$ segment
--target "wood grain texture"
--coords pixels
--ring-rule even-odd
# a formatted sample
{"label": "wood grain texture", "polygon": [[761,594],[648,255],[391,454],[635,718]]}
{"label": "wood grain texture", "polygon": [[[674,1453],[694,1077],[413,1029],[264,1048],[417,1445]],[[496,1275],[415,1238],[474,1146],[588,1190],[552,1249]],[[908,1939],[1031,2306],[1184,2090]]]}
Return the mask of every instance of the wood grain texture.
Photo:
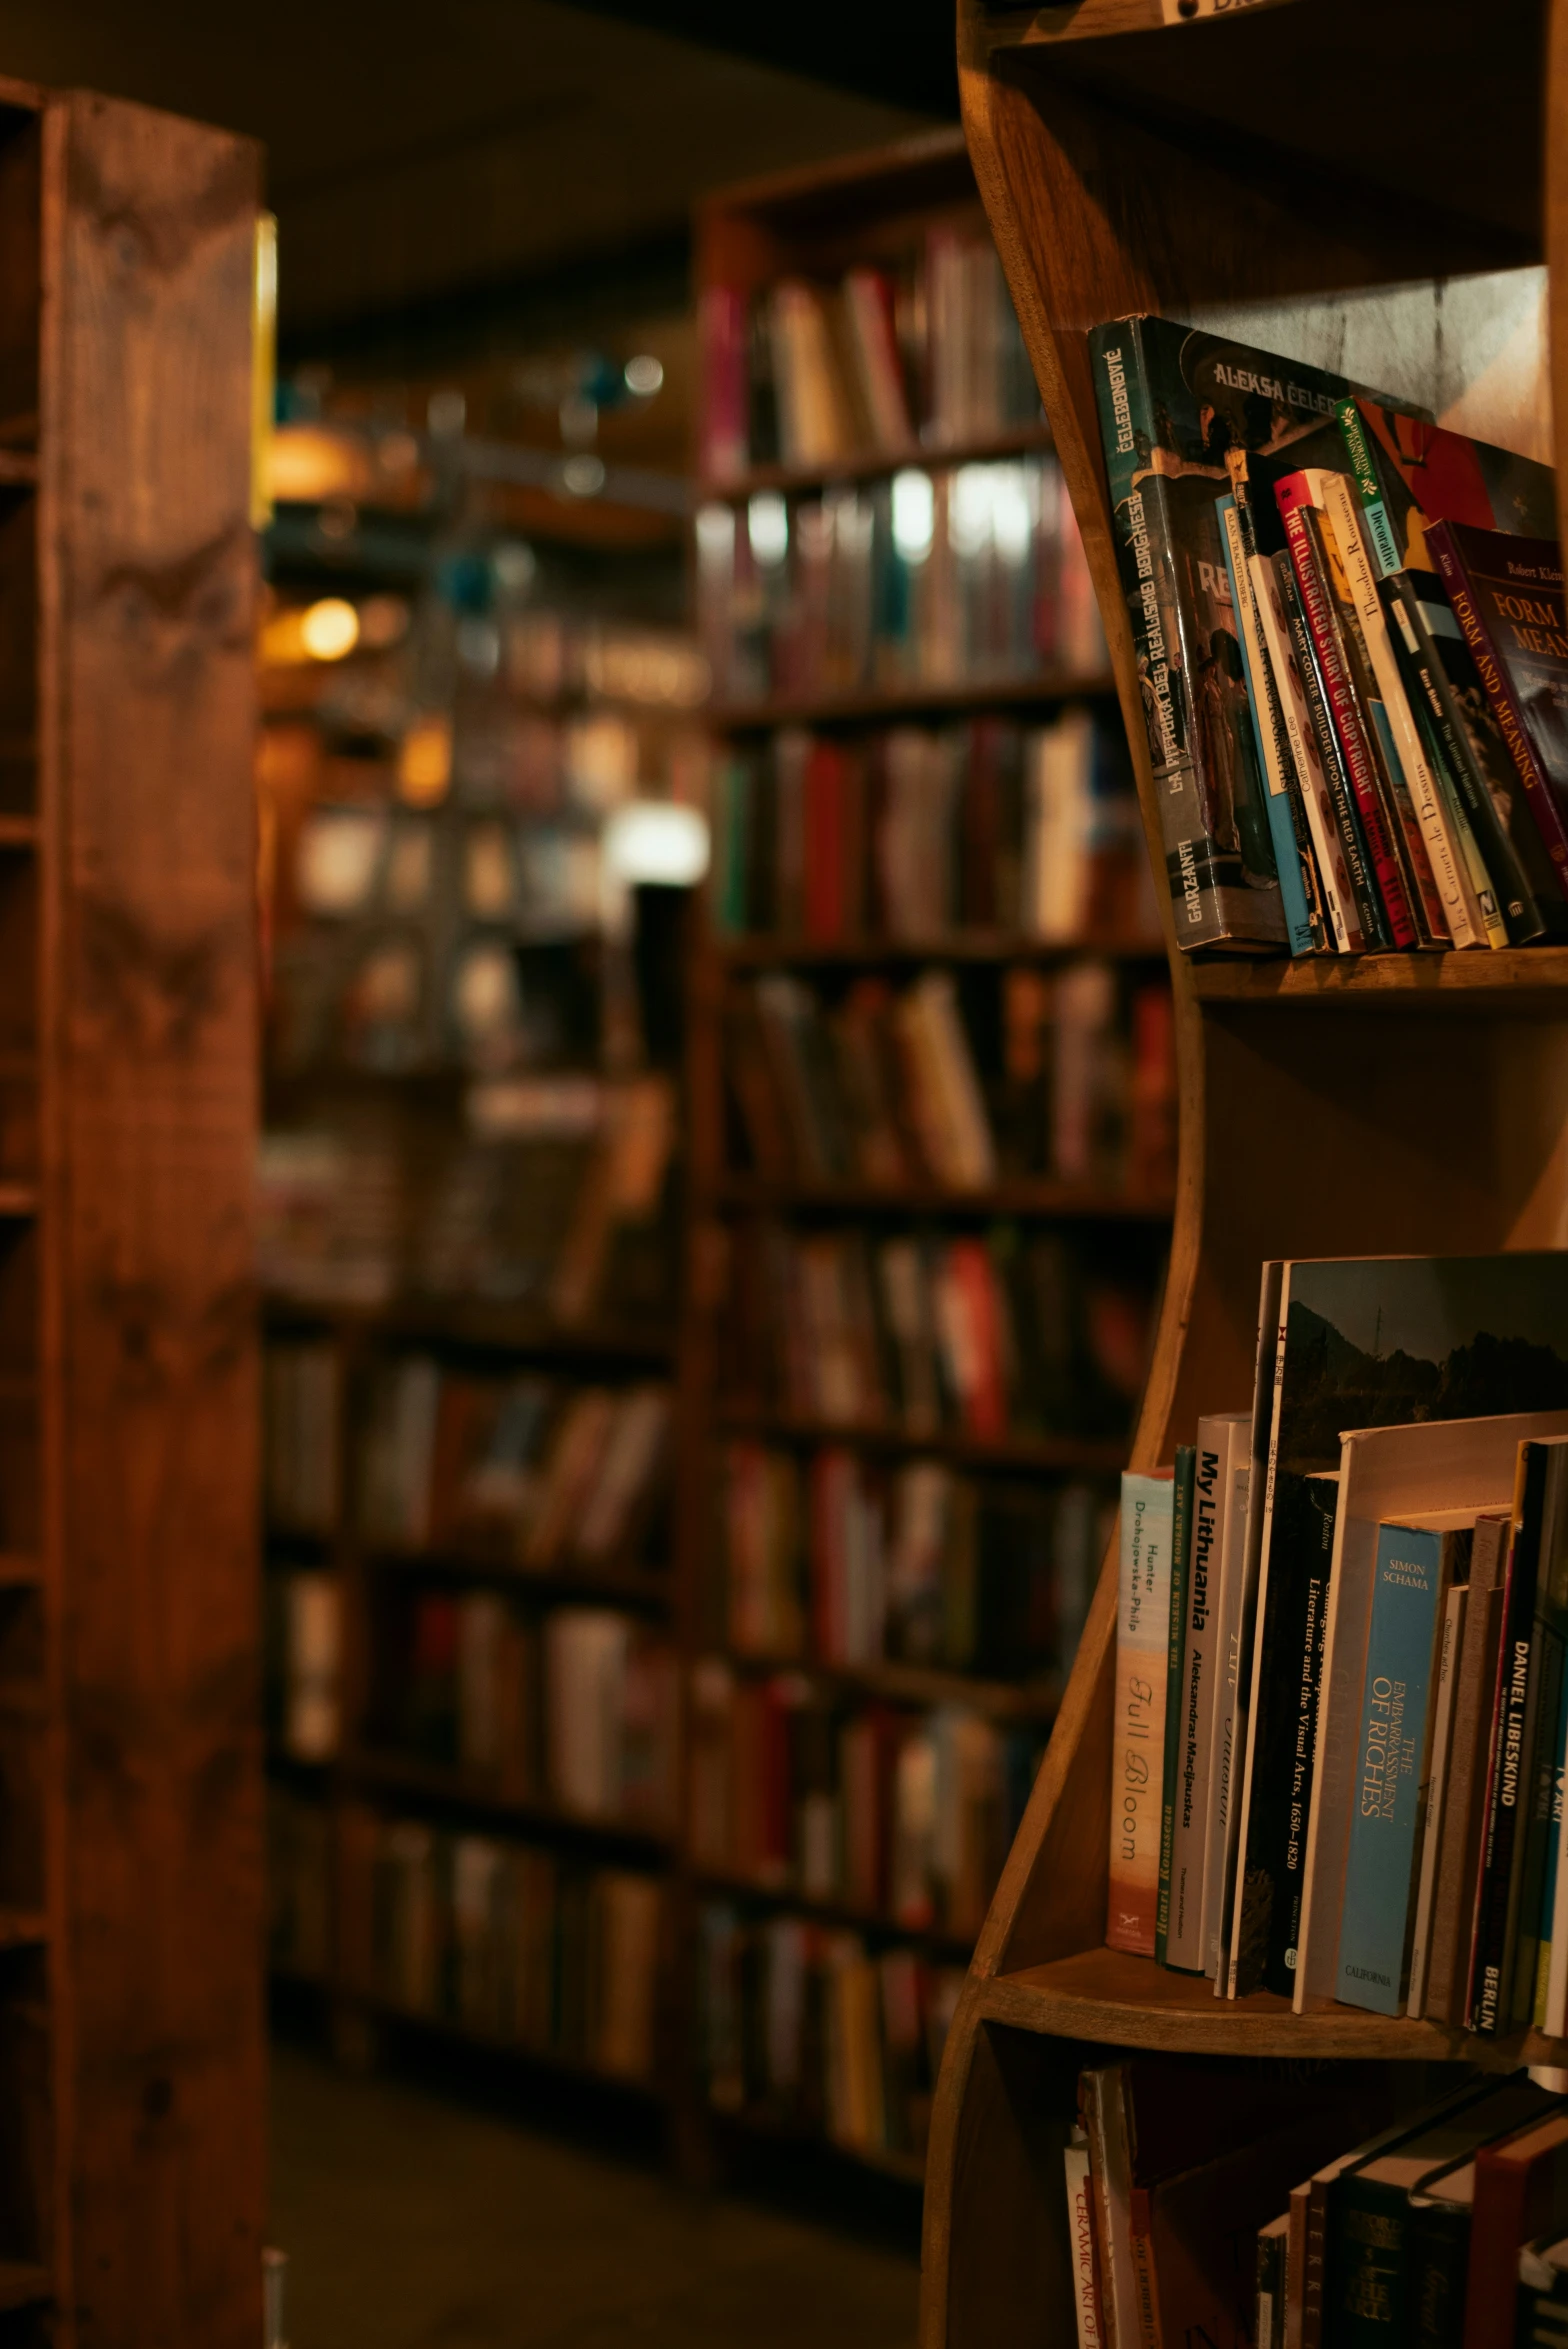
{"label": "wood grain texture", "polygon": [[[1193,1436],[1199,1411],[1244,1408],[1250,1400],[1260,1261],[1267,1256],[1461,1252],[1568,1242],[1568,953],[1401,956],[1312,965],[1182,957],[1165,911],[1180,1075],[1180,1161],[1170,1269],[1132,1464],[1152,1467]],[[1134,757],[1150,855],[1165,867],[1104,480],[1085,329],[1138,308],[1186,318],[1208,307],[1308,300],[1302,333],[1332,341],[1336,310],[1374,317],[1385,286],[1391,339],[1413,300],[1442,313],[1442,274],[1528,230],[1542,175],[1537,135],[1516,136],[1506,178],[1467,221],[1382,200],[1361,181],[1335,173],[1332,205],[1321,194],[1333,126],[1315,109],[1280,117],[1268,97],[1298,43],[1300,72],[1343,12],[1341,0],[1172,33],[1027,44],[974,0],[960,0],[959,43],[964,126],[1088,553]],[[1038,2338],[1071,2338],[1069,2296],[1043,2281],[996,2217],[1022,2193],[1002,2090],[986,2068],[1016,2066],[1020,2036],[1213,2053],[1561,2063],[1568,2051],[1530,2036],[1493,2049],[1425,2023],[1388,2022],[1334,2006],[1297,2018],[1279,2001],[1216,2002],[1211,1987],[1104,1949],[1115,1568],[1108,1559],[1043,1767],[980,1940],[938,2083],[928,2178],[922,2349],[978,2340],[977,2309],[995,2336],[1036,2339],[1039,2290],[1055,2292]],[[1533,88],[1542,11],[1524,0],[1503,10],[1484,64],[1519,114]],[[1558,1],[1552,64],[1549,245],[1560,254],[1568,233],[1568,9]],[[1462,107],[1463,14],[1442,1],[1421,71],[1442,108]],[[1409,0],[1380,0],[1356,16],[1375,48],[1412,28]],[[1568,327],[1558,271],[1552,296],[1559,349]],[[1562,366],[1554,374],[1559,432],[1568,429]],[[1249,76],[1248,60],[1272,60],[1271,76]]]}
{"label": "wood grain texture", "polygon": [[250,280],[260,157],[252,143],[142,109],[76,93],[48,101],[44,181],[47,318],[41,429],[43,942],[46,1527],[58,1640],[63,1811],[50,1915],[63,1955],[55,1980],[59,2144],[71,2215],[60,2286],[83,2348],[189,2342],[252,2349],[260,2328],[263,2051],[252,1189],[256,1130],[252,622],[255,565],[248,523]]}

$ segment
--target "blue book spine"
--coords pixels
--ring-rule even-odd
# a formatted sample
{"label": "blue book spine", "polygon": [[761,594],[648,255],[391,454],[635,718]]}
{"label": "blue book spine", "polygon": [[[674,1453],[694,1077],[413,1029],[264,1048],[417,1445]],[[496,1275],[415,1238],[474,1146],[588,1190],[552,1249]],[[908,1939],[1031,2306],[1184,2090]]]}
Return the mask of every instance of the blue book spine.
{"label": "blue book spine", "polygon": [[1236,512],[1234,495],[1227,495],[1217,503],[1224,557],[1243,668],[1248,709],[1257,756],[1258,772],[1265,782],[1264,796],[1289,945],[1293,957],[1312,953],[1314,941],[1289,799],[1284,789],[1275,790],[1273,768],[1265,750],[1266,688],[1256,673],[1258,650],[1250,620],[1250,584],[1239,580],[1232,542],[1231,516]]}
{"label": "blue book spine", "polygon": [[1336,1995],[1343,2002],[1389,2016],[1402,2011],[1421,1776],[1438,1625],[1443,1599],[1441,1533],[1383,1524],[1379,1528],[1360,1729],[1361,1745],[1341,1919]]}

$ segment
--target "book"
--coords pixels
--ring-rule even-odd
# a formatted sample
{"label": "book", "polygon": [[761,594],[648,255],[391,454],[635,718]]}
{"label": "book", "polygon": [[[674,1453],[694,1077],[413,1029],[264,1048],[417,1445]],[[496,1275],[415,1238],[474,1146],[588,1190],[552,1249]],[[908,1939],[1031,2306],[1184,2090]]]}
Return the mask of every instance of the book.
{"label": "book", "polygon": [[1542,1940],[1538,1959],[1536,1991],[1533,2018],[1537,2028],[1561,2038],[1568,2027],[1568,1869],[1564,1866],[1563,1822],[1568,1813],[1565,1791],[1568,1786],[1568,1678],[1566,1674],[1560,1701],[1556,1743],[1556,1767],[1548,1836],[1548,1861],[1542,1890],[1541,1913]]}
{"label": "book", "polygon": [[1289,555],[1282,551],[1271,554],[1256,552],[1249,559],[1256,611],[1266,646],[1275,695],[1289,745],[1325,917],[1328,944],[1337,952],[1361,951],[1366,941],[1344,841],[1340,835],[1333,797],[1293,630],[1294,587]]}
{"label": "book", "polygon": [[1467,1986],[1473,1906],[1484,1817],[1494,1688],[1502,1618],[1502,1575],[1506,1560],[1510,1508],[1479,1515],[1472,1540],[1469,1594],[1455,1697],[1445,1809],[1423,2013],[1441,2022],[1462,2022]]}
{"label": "book", "polygon": [[1568,675],[1568,622],[1564,610],[1561,552],[1557,539],[1536,541],[1438,519],[1427,529],[1426,542],[1480,679],[1530,813],[1555,868],[1560,888],[1568,889],[1568,743],[1563,688]]}
{"label": "book", "polygon": [[1518,2255],[1518,2280],[1514,2308],[1514,2340],[1520,2349],[1559,2349],[1568,2335],[1568,2238],[1542,2239],[1520,2247]]}
{"label": "book", "polygon": [[[1205,1415],[1199,1422],[1195,1490],[1193,1602],[1188,1641],[1196,1643],[1198,1704],[1191,1726],[1191,1755],[1183,1765],[1183,1804],[1188,1801],[1187,1770],[1192,1769],[1191,1801],[1204,1812],[1202,1941],[1205,1973],[1213,1979],[1219,1972],[1227,1822],[1235,1767],[1237,1682],[1242,1640],[1251,1413]],[[1193,1620],[1201,1606],[1208,1620],[1199,1628]]]}
{"label": "book", "polygon": [[1170,1632],[1171,1557],[1174,1486],[1172,1471],[1151,1475],[1127,1471],[1122,1478],[1107,1939],[1111,1947],[1154,1956],[1159,1886],[1165,1709]]}
{"label": "book", "polygon": [[1396,2015],[1404,2005],[1415,1855],[1425,1768],[1434,1655],[1451,1575],[1451,1549],[1434,1525],[1384,1524],[1378,1526],[1360,1722],[1356,1791],[1344,1875],[1335,1987],[1340,2002]]}
{"label": "book", "polygon": [[1555,1845],[1554,1812],[1557,1808],[1565,1645],[1568,1641],[1568,1520],[1560,1482],[1549,1473],[1549,1486],[1559,1485],[1555,1496],[1549,1489],[1543,1529],[1532,1636],[1531,1687],[1525,1723],[1519,1833],[1523,1839],[1523,1857],[1518,1874],[1516,1956],[1510,2010],[1516,2022],[1531,2022],[1536,2008],[1543,1939],[1550,1936],[1551,1908],[1547,1897],[1548,1859]]}
{"label": "book", "polygon": [[1124,2067],[1108,2066],[1079,2074],[1078,2109],[1088,2152],[1093,2201],[1094,2235],[1099,2264],[1103,2326],[1107,2349],[1144,2349],[1151,2326],[1140,2315],[1141,2279],[1134,2260],[1131,2218],[1131,2157],[1120,2074]]}
{"label": "book", "polygon": [[1104,2349],[1095,2237],[1094,2202],[1087,2137],[1082,2129],[1075,2126],[1064,2156],[1074,2311],[1078,2349]]}
{"label": "book", "polygon": [[[1168,1636],[1161,1784],[1159,1871],[1156,1911],[1155,1956],[1158,1963],[1168,1964],[1178,1786],[1184,1743],[1186,1634],[1193,1525],[1195,1450],[1191,1445],[1176,1446],[1172,1491]],[[1190,1955],[1196,1955],[1197,1913],[1191,1913],[1189,1931],[1177,1943],[1191,1942]],[[1182,1886],[1184,1915],[1188,1915],[1185,1879]]]}
{"label": "book", "polygon": [[[1308,1998],[1335,1996],[1347,1857],[1363,1793],[1364,1719],[1378,1581],[1379,1526],[1393,1521],[1469,1529],[1487,1508],[1504,1504],[1511,1491],[1518,1443],[1527,1436],[1568,1430],[1565,1414],[1541,1413],[1441,1422],[1424,1421],[1342,1433],[1339,1455],[1341,1501],[1328,1604],[1315,1762],[1315,1791],[1307,1838],[1302,1927],[1294,1990],[1298,2012]],[[1456,1570],[1468,1576],[1470,1543],[1464,1542]]]}
{"label": "book", "polygon": [[1289,1866],[1308,1825],[1318,1672],[1332,1561],[1322,1542],[1329,1509],[1309,1482],[1337,1469],[1342,1427],[1483,1416],[1490,1401],[1546,1409],[1568,1405],[1568,1361],[1553,1337],[1567,1322],[1568,1254],[1544,1253],[1469,1258],[1394,1258],[1290,1262],[1282,1272],[1272,1371],[1272,1408],[1258,1542],[1258,1597],[1230,1966],[1233,1995],[1264,1981],[1291,1996],[1302,1880]]}
{"label": "book", "polygon": [[1567,912],[1538,832],[1514,784],[1514,769],[1488,708],[1483,687],[1435,572],[1426,537],[1428,523],[1445,520],[1547,540],[1557,527],[1553,469],[1352,395],[1337,410],[1372,548],[1385,583],[1385,607],[1394,625],[1396,652],[1416,684],[1412,698],[1475,838],[1513,944],[1563,932]]}
{"label": "book", "polygon": [[1317,904],[1318,888],[1310,848],[1298,838],[1295,796],[1299,794],[1291,746],[1269,663],[1267,641],[1257,609],[1250,565],[1246,510],[1234,492],[1218,502],[1226,565],[1259,768],[1266,787],[1266,804],[1288,943],[1293,956],[1309,953],[1325,944],[1324,922]]}
{"label": "book", "polygon": [[1453,1726],[1454,1700],[1469,1592],[1468,1582],[1456,1579],[1449,1589],[1440,1636],[1427,1792],[1422,1823],[1420,1865],[1412,1924],[1407,2012],[1417,2016],[1423,2012],[1435,1908]]}
{"label": "book", "polygon": [[1287,2210],[1258,2231],[1255,2280],[1255,2310],[1252,2337],[1256,2349],[1283,2349],[1285,2334],[1285,2311],[1288,2288],[1288,2257],[1289,2215]]}
{"label": "book", "polygon": [[1514,2286],[1520,2271],[1520,2247],[1547,2232],[1556,2238],[1568,2221],[1568,2114],[1560,2110],[1509,2136],[1480,2148],[1474,2160],[1463,2334],[1465,2349],[1511,2349],[1514,2330]]}

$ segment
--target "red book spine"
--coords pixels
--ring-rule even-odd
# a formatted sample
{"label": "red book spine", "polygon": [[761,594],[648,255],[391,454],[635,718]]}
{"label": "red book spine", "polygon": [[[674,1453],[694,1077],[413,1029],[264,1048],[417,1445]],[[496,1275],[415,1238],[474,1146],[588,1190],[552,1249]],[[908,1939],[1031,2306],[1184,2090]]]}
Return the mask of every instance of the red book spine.
{"label": "red book spine", "polygon": [[1007,1431],[1005,1375],[1001,1327],[989,1256],[980,1240],[954,1241],[950,1253],[952,1271],[962,1297],[973,1353],[973,1385],[964,1402],[970,1433],[981,1442],[1003,1441]]}
{"label": "red book spine", "polygon": [[1304,512],[1312,504],[1307,486],[1300,475],[1289,476],[1275,486],[1304,613],[1318,659],[1333,724],[1342,750],[1378,891],[1387,915],[1392,943],[1397,948],[1414,948],[1418,942],[1417,929],[1382,804],[1370,748],[1343,661]]}
{"label": "red book spine", "polygon": [[1425,541],[1436,562],[1450,604],[1523,787],[1527,806],[1568,895],[1568,830],[1535,755],[1511,682],[1471,590],[1458,549],[1446,523],[1441,521],[1428,525]]}
{"label": "red book spine", "polygon": [[835,943],[843,932],[843,756],[835,744],[813,743],[805,774],[805,927],[807,938],[816,943]]}

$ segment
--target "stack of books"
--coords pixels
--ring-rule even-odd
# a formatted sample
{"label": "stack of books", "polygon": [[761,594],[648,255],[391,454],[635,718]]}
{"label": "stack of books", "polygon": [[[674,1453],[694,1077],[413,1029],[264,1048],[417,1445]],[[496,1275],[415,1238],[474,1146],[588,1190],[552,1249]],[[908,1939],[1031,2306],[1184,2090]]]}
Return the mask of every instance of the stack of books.
{"label": "stack of books", "polygon": [[725,1008],[725,1075],[753,1169],[772,1181],[857,1182],[891,1190],[936,1188],[955,1193],[985,1191],[1006,1180],[1037,1180],[1159,1199],[1173,1187],[1176,1093],[1171,999],[1166,978],[1085,959],[1050,973],[1026,963],[928,969],[900,988],[881,975],[812,984],[783,970],[731,985]]}
{"label": "stack of books", "polygon": [[731,285],[705,287],[699,309],[703,478],[718,484],[764,466],[827,467],[857,455],[903,456],[921,447],[978,443],[1040,423],[1035,381],[991,239],[939,225],[928,230],[921,245],[893,265],[852,267],[837,284],[787,276],[749,296]]}
{"label": "stack of books", "polygon": [[998,1224],[979,1234],[940,1237],[912,1232],[794,1230],[752,1219],[735,1229],[730,1247],[722,1390],[738,1408],[779,1412],[809,1424],[880,1429],[925,1439],[944,1431],[977,1446],[1060,1436],[1121,1440],[1128,1430],[1144,1378],[1157,1234],[1129,1233],[1119,1239]]}
{"label": "stack of books", "polygon": [[1562,2339],[1568,2289],[1568,2104],[1523,2074],[1463,2078],[1430,2103],[1395,2102],[1388,2074],[1369,2066],[1216,2065],[1147,2054],[1085,2070],[1079,2080],[1079,2122],[1064,2156],[1070,2256],[1079,2349],[1142,2339],[1301,2344],[1303,2349],[1367,2349],[1417,2340],[1439,2349],[1538,2349]]}
{"label": "stack of books", "polygon": [[723,1453],[719,1582],[713,1613],[730,1651],[739,1657],[864,1668],[887,1662],[977,1674],[1054,1690],[1072,1664],[1114,1507],[1103,1487],[1077,1480],[1053,1488],[1001,1479],[974,1479],[929,1458],[890,1467],[835,1446],[802,1457],[752,1441],[735,1441]]}
{"label": "stack of books", "polygon": [[965,1977],[960,1967],[939,1965],[903,1945],[870,1949],[862,1935],[795,1916],[750,1916],[730,1902],[714,1901],[700,1911],[696,1959],[699,2065],[713,2108],[786,2132],[819,2134],[860,2155],[900,2157],[917,2175],[928,2137],[932,2094],[948,2029]]}
{"label": "stack of books", "polygon": [[409,2016],[456,2024],[478,2037],[637,2082],[652,2077],[664,1894],[658,1878],[635,1870],[585,1866],[538,1847],[471,1834],[451,1834],[422,1821],[349,1808],[339,1824],[346,1929],[339,1963],[349,1990]]}
{"label": "stack of books", "polygon": [[715,773],[714,921],[726,936],[769,935],[821,945],[908,941],[927,944],[968,931],[1002,932],[1041,942],[1139,941],[1159,947],[1158,919],[1124,735],[1105,720],[1077,707],[1046,725],[1026,726],[996,714],[941,728],[902,726],[848,738],[784,728],[758,746],[732,742]]}
{"label": "stack of books", "polygon": [[381,1549],[476,1555],[535,1573],[607,1569],[635,1563],[657,1519],[667,1477],[671,1400],[668,1384],[581,1385],[529,1371],[504,1378],[460,1375],[425,1354],[406,1354],[382,1363],[374,1377],[359,1455],[359,1524],[366,1540]]}
{"label": "stack of books", "polygon": [[741,504],[706,504],[696,523],[698,626],[717,701],[737,710],[755,702],[829,699],[880,690],[1018,684],[1042,673],[1101,683],[1107,666],[1106,648],[1081,543],[1055,458],[1045,454],[944,467],[908,466],[889,477],[791,498],[763,489]]}
{"label": "stack of books", "polygon": [[1483,950],[1568,939],[1568,650],[1553,468],[1440,427],[1329,372],[1144,315],[1096,328],[1092,341],[1104,447],[1178,935],[1185,948],[1285,946],[1295,955],[1451,948]]}
{"label": "stack of books", "polygon": [[753,1676],[711,1657],[694,1665],[690,1688],[688,1854],[697,1872],[852,1910],[859,1918],[971,1940],[978,1931],[1044,1748],[1039,1726],[998,1724],[956,1703],[920,1712],[856,1700],[793,1673]]}
{"label": "stack of books", "polygon": [[1284,1262],[1264,1266],[1253,1405],[1202,1419],[1170,1471],[1123,1477],[1108,1941],[1212,1980],[1218,1997],[1270,1988],[1303,2011],[1326,1999],[1385,2015],[1418,2015],[1494,2038],[1531,2024],[1559,2038],[1568,2024],[1568,1888],[1562,1796],[1568,1729],[1568,1253]]}

